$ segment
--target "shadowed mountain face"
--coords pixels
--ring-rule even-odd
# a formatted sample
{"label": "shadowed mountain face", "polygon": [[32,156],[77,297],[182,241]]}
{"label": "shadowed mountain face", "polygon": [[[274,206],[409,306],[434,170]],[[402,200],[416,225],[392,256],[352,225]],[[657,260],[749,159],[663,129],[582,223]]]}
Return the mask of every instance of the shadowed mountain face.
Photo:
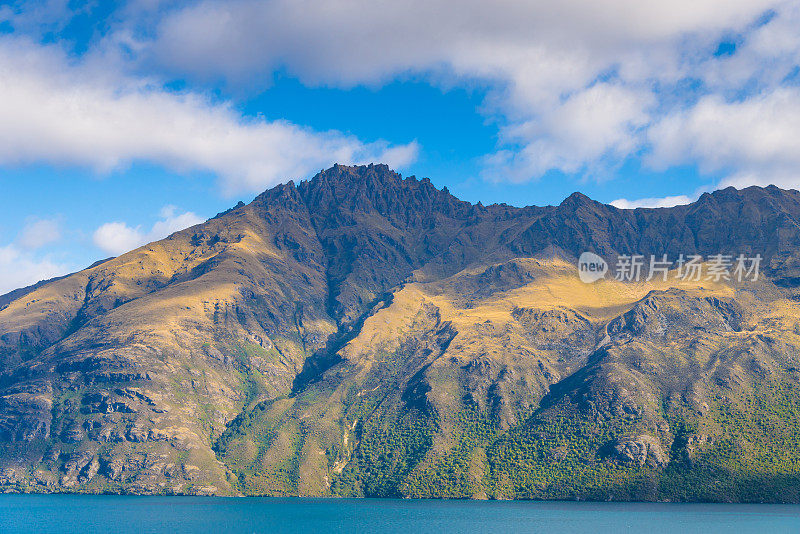
{"label": "shadowed mountain face", "polygon": [[[704,195],[694,204],[664,209],[620,210],[575,193],[557,207],[472,206],[416,177],[404,178],[383,166],[335,166],[307,181],[280,185],[200,225],[78,272],[0,297],[0,488],[9,491],[527,498],[561,498],[780,501],[800,501],[800,360],[800,193],[774,188],[727,189]],[[583,251],[594,251],[612,264],[619,254],[763,256],[758,281],[669,280],[581,283],[574,263]]]}

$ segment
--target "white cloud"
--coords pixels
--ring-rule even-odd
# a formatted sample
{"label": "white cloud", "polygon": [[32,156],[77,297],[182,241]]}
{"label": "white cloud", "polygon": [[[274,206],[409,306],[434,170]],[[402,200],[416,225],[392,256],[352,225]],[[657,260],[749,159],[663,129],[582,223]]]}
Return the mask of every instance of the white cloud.
{"label": "white cloud", "polygon": [[187,212],[180,214],[176,213],[177,207],[170,205],[163,207],[160,214],[163,220],[157,221],[147,236],[150,241],[161,239],[173,233],[204,222],[204,219],[192,212]]}
{"label": "white cloud", "polygon": [[[465,0],[456,4],[447,0],[346,0],[338,2],[319,0],[213,0],[184,2],[160,9],[160,0],[136,0],[121,10],[111,32],[78,64],[57,52],[5,37],[0,40],[0,124],[22,120],[23,128],[0,129],[0,163],[44,160],[89,165],[102,171],[142,158],[178,169],[202,169],[220,174],[226,192],[257,191],[286,178],[303,177],[335,161],[355,163],[378,160],[400,168],[416,159],[417,143],[391,147],[385,142],[366,143],[341,132],[315,132],[287,122],[245,119],[229,104],[209,101],[200,94],[166,92],[155,82],[107,69],[110,63],[125,65],[132,72],[156,72],[169,78],[229,83],[261,90],[270,84],[274,71],[285,71],[311,86],[377,85],[414,75],[445,87],[478,83],[489,90],[482,110],[500,125],[498,150],[484,158],[487,177],[520,181],[541,176],[550,170],[586,175],[601,174],[652,148],[651,163],[659,169],[696,160],[707,173],[718,167],[713,146],[677,147],[668,125],[688,121],[711,102],[743,102],[784,89],[800,62],[800,5],[794,0],[678,0],[669,3],[634,0],[573,0],[562,2]],[[771,161],[742,158],[740,152],[729,167],[730,180],[743,183],[768,175],[791,183],[785,167]],[[30,9],[31,14],[15,15],[15,25],[52,28],[65,21],[57,9]],[[736,54],[716,58],[712,52],[724,37],[737,40]],[[787,98],[778,113],[793,114],[795,101]],[[77,9],[62,0],[51,0],[58,9]]]}
{"label": "white cloud", "polygon": [[132,228],[123,222],[110,222],[102,225],[93,233],[93,242],[101,249],[106,252],[114,255],[118,255],[136,248],[144,244],[147,241],[144,235],[138,228]]}
{"label": "white cloud", "polygon": [[568,98],[562,103],[541,113],[537,118],[505,128],[501,131],[505,143],[520,143],[523,147],[518,151],[503,151],[490,158],[487,175],[502,175],[515,181],[524,181],[533,176],[540,176],[552,168],[572,173],[580,171],[583,167],[606,158],[618,159],[623,158],[636,148],[638,132],[648,121],[647,108],[653,104],[653,96],[648,92],[637,92],[607,83],[599,83]]}
{"label": "white cloud", "polygon": [[0,294],[4,294],[15,289],[33,284],[40,281],[69,273],[71,269],[67,266],[56,263],[48,258],[37,258],[29,251],[22,250],[13,244],[0,247]]}
{"label": "white cloud", "polygon": [[175,206],[165,206],[161,212],[162,219],[156,222],[149,231],[143,231],[140,226],[132,227],[123,222],[116,221],[103,224],[93,233],[93,240],[96,246],[110,254],[119,255],[134,249],[149,242],[162,239],[173,233],[203,222],[204,220],[192,212],[177,214]]}
{"label": "white cloud", "polygon": [[[787,18],[784,0],[681,0],[674,2],[649,2],[622,0],[550,2],[466,0],[457,4],[443,0],[317,2],[313,1],[208,0],[171,12],[159,25],[155,42],[138,43],[153,62],[178,74],[209,80],[226,79],[235,84],[268,85],[274,70],[285,69],[307,84],[348,87],[360,84],[378,84],[410,74],[422,74],[445,86],[479,80],[490,88],[484,110],[500,116],[501,140],[497,153],[486,158],[488,176],[526,180],[554,169],[569,173],[594,171],[598,166],[613,165],[643,149],[648,126],[684,101],[677,95],[681,79],[700,77],[716,91],[731,90],[715,81],[711,73],[727,60],[711,58],[715,46],[724,35],[760,31],[752,25],[770,7],[778,11],[772,26]],[[797,53],[795,25],[786,24],[780,49]],[[768,51],[777,47],[767,43],[758,49]],[[763,64],[763,56],[750,62]]]}
{"label": "white cloud", "polygon": [[191,92],[177,93],[165,90],[148,80],[126,76],[110,70],[107,62],[90,58],[82,63],[71,61],[54,46],[44,47],[11,37],[0,37],[0,165],[42,161],[89,166],[102,173],[137,160],[147,160],[178,170],[203,170],[218,173],[226,193],[258,192],[271,185],[292,178],[302,178],[335,162],[348,163],[383,161],[401,169],[416,157],[417,143],[393,147],[385,142],[364,143],[353,136],[334,131],[318,132],[286,121],[243,118],[229,103],[211,101],[199,94]]}
{"label": "white cloud", "polygon": [[47,279],[66,274],[73,271],[72,266],[53,260],[51,254],[43,253],[40,249],[60,240],[62,234],[60,221],[53,219],[30,219],[20,232],[15,241],[6,245],[0,246],[0,294]]}
{"label": "white cloud", "polygon": [[61,230],[59,222],[54,219],[39,219],[28,222],[19,235],[17,242],[22,248],[29,249],[37,249],[57,241],[61,238]]}
{"label": "white cloud", "polygon": [[606,67],[609,58],[623,56],[622,51],[668,44],[689,33],[715,32],[747,23],[777,2],[770,0],[681,0],[667,3],[624,0],[550,2],[465,0],[456,5],[446,0],[413,0],[402,3],[372,0],[335,2],[311,1],[212,0],[194,4],[170,14],[159,26],[159,39],[153,49],[161,61],[182,71],[207,76],[252,77],[253,73],[268,75],[283,64],[308,83],[331,83],[342,85],[377,82],[410,70],[423,71],[445,65],[460,75],[519,74],[521,81],[551,85],[559,83],[552,76],[556,71],[569,84],[577,78],[593,77],[596,66]]}
{"label": "white cloud", "polygon": [[634,200],[630,200],[622,198],[610,202],[611,205],[621,209],[652,208],[658,208],[671,207],[679,205],[684,205],[693,202],[693,199],[685,195],[671,196],[657,198],[643,198]]}
{"label": "white cloud", "polygon": [[655,147],[649,161],[656,168],[666,168],[677,163],[696,163],[706,173],[722,172],[731,175],[720,186],[774,185],[794,188],[800,184],[800,88],[793,87],[780,89],[742,101],[728,101],[716,95],[703,98],[694,106],[684,112],[667,117],[651,129],[649,136]]}
{"label": "white cloud", "polygon": [[800,25],[800,3],[788,1],[780,3],[772,17],[766,22],[745,33],[739,40],[734,54],[698,64],[693,75],[702,80],[715,92],[726,93],[735,88],[750,86],[750,92],[774,89],[782,84],[784,80],[795,72],[800,59],[800,34],[797,30]]}

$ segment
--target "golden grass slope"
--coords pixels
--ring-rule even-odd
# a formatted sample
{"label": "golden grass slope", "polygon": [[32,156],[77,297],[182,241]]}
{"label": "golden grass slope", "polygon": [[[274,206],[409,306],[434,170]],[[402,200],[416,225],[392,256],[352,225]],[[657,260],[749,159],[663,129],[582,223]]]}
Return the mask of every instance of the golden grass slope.
{"label": "golden grass slope", "polygon": [[[298,395],[262,406],[227,435],[221,454],[240,475],[248,492],[284,494],[330,494],[332,481],[354,463],[353,455],[368,432],[379,433],[393,427],[417,395],[436,417],[433,441],[425,457],[412,468],[422,474],[448,456],[464,438],[463,417],[466,403],[495,420],[500,432],[516,426],[535,410],[551,387],[584,367],[593,352],[612,342],[605,327],[652,296],[668,295],[677,290],[680,300],[707,303],[711,298],[730,302],[741,290],[727,283],[681,281],[674,278],[629,283],[607,280],[585,285],[577,278],[575,266],[560,259],[520,258],[503,263],[467,269],[441,281],[407,283],[393,292],[392,302],[365,319],[359,334],[339,351],[343,361]],[[766,303],[756,306],[753,296],[744,295],[755,318],[760,313],[776,314],[779,308]],[[704,343],[702,336],[667,342],[659,351],[677,350],[687,343]],[[759,335],[758,322],[748,334],[729,329],[714,336],[736,338]],[[785,298],[779,301],[789,315],[798,313],[798,307]],[[499,271],[505,279],[486,287],[486,272],[495,277]],[[277,445],[258,440],[257,435],[274,435]],[[289,437],[300,432],[304,438],[289,448]],[[276,479],[273,474],[279,471],[296,476]],[[667,303],[680,315],[680,302]],[[243,456],[235,452],[245,448],[250,452]],[[670,374],[670,369],[660,368],[657,372]],[[414,478],[414,470],[403,476]]]}

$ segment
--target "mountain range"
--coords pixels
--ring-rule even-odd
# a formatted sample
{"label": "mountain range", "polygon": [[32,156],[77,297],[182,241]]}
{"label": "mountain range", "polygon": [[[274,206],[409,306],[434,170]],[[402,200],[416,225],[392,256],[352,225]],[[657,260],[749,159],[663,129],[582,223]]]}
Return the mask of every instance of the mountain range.
{"label": "mountain range", "polygon": [[[575,193],[557,206],[472,205],[414,176],[404,178],[384,165],[335,166],[304,182],[282,184],[199,225],[66,276],[0,296],[0,491],[170,494],[349,496],[771,502],[800,502],[800,192],[773,187],[729,188],[702,195],[695,203],[670,208],[622,210]],[[575,263],[589,250],[613,265],[620,255],[762,257],[758,279],[662,278],[617,281],[612,275],[591,284],[580,281]]]}

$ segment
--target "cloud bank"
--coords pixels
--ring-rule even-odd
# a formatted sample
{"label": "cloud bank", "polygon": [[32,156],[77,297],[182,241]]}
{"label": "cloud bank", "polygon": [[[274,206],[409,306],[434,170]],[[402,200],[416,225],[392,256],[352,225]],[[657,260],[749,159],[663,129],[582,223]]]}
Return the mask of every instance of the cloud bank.
{"label": "cloud bank", "polygon": [[225,193],[257,192],[289,178],[302,178],[335,162],[350,163],[385,161],[401,169],[415,159],[418,148],[414,141],[404,145],[391,145],[384,141],[365,143],[353,136],[335,131],[316,131],[285,121],[244,118],[229,102],[216,102],[199,93],[169,91],[150,79],[126,75],[110,70],[107,62],[73,60],[54,46],[41,46],[20,38],[0,37],[0,165],[42,162],[86,166],[103,173],[139,160],[150,161],[178,171],[208,171],[218,174]]}
{"label": "cloud bank", "polygon": [[[554,171],[605,178],[628,158],[646,156],[645,162],[655,168],[697,163],[709,175],[719,171],[731,177],[725,183],[796,183],[797,178],[786,175],[787,163],[797,165],[790,153],[800,154],[800,136],[793,135],[800,96],[796,82],[800,55],[800,9],[796,2],[777,0],[680,0],[672,3],[629,0],[542,2],[503,0],[497,2],[432,0],[401,2],[348,0],[343,2],[303,1],[207,0],[168,12],[156,26],[154,37],[139,41],[144,61],[173,73],[203,81],[222,79],[233,85],[268,86],[274,71],[284,69],[308,85],[345,87],[380,84],[409,75],[422,75],[444,87],[478,82],[490,88],[483,110],[498,119],[500,130],[498,150],[484,159],[487,179],[525,181]],[[779,127],[765,136],[775,118]],[[718,53],[725,42],[733,52]],[[774,154],[783,161],[778,164],[769,157]]]}
{"label": "cloud bank", "polygon": [[[56,45],[37,44],[62,31],[69,19],[88,10],[60,2],[3,10],[0,15],[18,31],[0,38],[0,126],[0,149],[0,164],[44,161],[88,166],[103,172],[143,159],[175,169],[207,171],[218,175],[225,193],[255,192],[284,179],[304,177],[336,161],[349,164],[380,160],[400,169],[414,161],[420,148],[412,139],[393,145],[385,141],[365,141],[339,131],[317,131],[289,122],[244,117],[233,103],[209,96],[201,87],[253,93],[268,89],[277,71],[314,87],[378,86],[400,79],[423,79],[439,87],[478,86],[487,91],[481,111],[499,127],[497,148],[482,159],[484,178],[525,182],[553,171],[604,180],[632,158],[655,170],[694,164],[717,186],[760,184],[797,185],[798,122],[800,91],[800,5],[791,0],[679,0],[671,2],[624,0],[545,2],[534,1],[358,0],[327,2],[320,0],[200,0],[171,4],[149,0],[135,0],[117,9],[83,54],[66,54]],[[195,90],[166,90],[170,81],[185,82]]]}

